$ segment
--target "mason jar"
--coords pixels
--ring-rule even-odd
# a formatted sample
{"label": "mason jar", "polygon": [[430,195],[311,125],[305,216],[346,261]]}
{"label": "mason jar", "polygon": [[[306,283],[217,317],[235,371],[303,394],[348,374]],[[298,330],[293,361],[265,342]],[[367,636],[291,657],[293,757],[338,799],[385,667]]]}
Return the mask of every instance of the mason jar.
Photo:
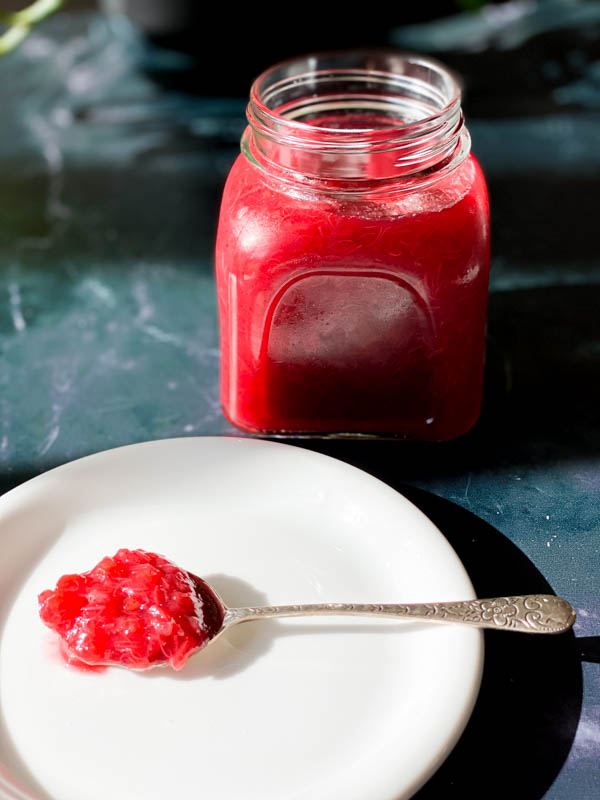
{"label": "mason jar", "polygon": [[462,435],[476,423],[481,405],[489,267],[489,208],[484,176],[470,149],[470,138],[462,116],[460,82],[445,66],[429,58],[397,51],[327,53],[294,59],[269,68],[252,85],[247,113],[248,124],[224,190],[216,246],[216,272],[220,322],[222,407],[229,421],[248,432],[273,435],[376,436],[441,441]]}

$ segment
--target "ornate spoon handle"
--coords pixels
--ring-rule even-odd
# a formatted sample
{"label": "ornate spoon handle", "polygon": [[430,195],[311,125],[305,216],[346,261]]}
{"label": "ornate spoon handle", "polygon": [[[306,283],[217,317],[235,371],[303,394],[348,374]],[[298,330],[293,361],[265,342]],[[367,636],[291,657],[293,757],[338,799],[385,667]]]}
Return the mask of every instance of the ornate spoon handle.
{"label": "ornate spoon handle", "polygon": [[484,628],[530,633],[560,633],[569,629],[575,621],[575,610],[565,599],[550,595],[535,594],[463,601],[421,604],[346,604],[340,603],[238,608],[227,609],[223,626],[253,620],[280,617],[311,616],[372,616],[392,618],[401,618],[438,623],[452,623]]}

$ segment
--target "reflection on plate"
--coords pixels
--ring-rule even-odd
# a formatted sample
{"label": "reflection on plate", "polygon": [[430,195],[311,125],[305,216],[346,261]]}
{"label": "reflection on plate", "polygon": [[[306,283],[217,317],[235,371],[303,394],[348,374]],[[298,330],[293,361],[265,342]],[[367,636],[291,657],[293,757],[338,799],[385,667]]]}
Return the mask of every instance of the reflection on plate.
{"label": "reflection on plate", "polygon": [[255,440],[207,437],[157,441],[104,452],[50,471],[5,495],[0,501],[2,639],[0,652],[1,760],[14,778],[0,777],[0,797],[64,800],[162,800],[175,796],[221,800],[395,800],[411,796],[445,758],[465,726],[480,684],[483,638],[478,630],[382,620],[296,619],[247,623],[193,658],[181,674],[161,669],[142,674],[114,668],[100,674],[79,672],[65,667],[53,652],[49,633],[37,617],[36,593],[53,585],[61,573],[84,570],[122,546],[159,552],[212,583],[228,605],[327,602],[410,602],[472,598],[473,589],[459,560],[438,530],[406,499],[368,474],[330,458],[288,445]]}

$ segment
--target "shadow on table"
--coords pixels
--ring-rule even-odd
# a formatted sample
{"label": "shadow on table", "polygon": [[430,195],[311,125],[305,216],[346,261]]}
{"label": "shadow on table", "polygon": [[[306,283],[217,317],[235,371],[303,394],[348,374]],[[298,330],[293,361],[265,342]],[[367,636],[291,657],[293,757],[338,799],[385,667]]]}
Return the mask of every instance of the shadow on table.
{"label": "shadow on table", "polygon": [[[414,481],[481,470],[535,464],[543,465],[597,457],[600,452],[600,418],[596,386],[600,385],[600,339],[598,327],[598,309],[600,305],[600,284],[581,286],[543,287],[494,293],[490,297],[489,335],[484,402],[480,420],[468,434],[450,442],[436,443],[384,440],[311,439],[305,445],[373,472],[389,483],[399,480]],[[290,440],[303,446],[303,441]]]}
{"label": "shadow on table", "polygon": [[[544,637],[486,632],[485,664],[481,690],[473,715],[456,748],[439,770],[417,795],[418,799],[479,797],[504,798],[511,795],[523,800],[536,800],[543,797],[559,772],[570,750],[576,731],[582,703],[582,677],[580,649],[573,633]],[[552,589],[530,560],[501,533],[471,513],[447,501],[417,489],[403,486],[401,491],[412,501],[442,530],[467,569],[478,597],[531,593],[552,593]]]}
{"label": "shadow on table", "polygon": [[378,439],[290,439],[286,441],[338,458],[374,474],[388,483],[430,481],[492,470],[510,470],[518,474],[519,469],[535,467],[543,488],[544,478],[540,470],[560,464],[580,463],[597,458],[600,453],[600,417],[597,388],[600,383],[600,333],[598,325],[598,309],[600,305],[600,283],[576,286],[524,288],[493,293],[490,298],[489,331],[484,401],[480,420],[470,432],[456,440],[440,443],[431,443]]}
{"label": "shadow on table", "polygon": [[578,637],[576,641],[581,661],[600,664],[600,636],[590,636],[588,637]]}

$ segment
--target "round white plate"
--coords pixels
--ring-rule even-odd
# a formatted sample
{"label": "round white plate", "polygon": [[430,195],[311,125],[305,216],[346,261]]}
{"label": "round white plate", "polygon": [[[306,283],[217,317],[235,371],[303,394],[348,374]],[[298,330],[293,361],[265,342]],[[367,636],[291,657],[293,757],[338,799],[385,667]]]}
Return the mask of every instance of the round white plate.
{"label": "round white plate", "polygon": [[472,629],[383,620],[318,618],[255,622],[242,625],[193,658],[179,674],[165,668],[140,674],[113,667],[102,673],[84,673],[65,666],[57,656],[52,636],[37,617],[37,593],[53,586],[60,574],[86,570],[122,546],[159,552],[212,583],[228,605],[328,602],[398,602],[470,599],[475,596],[467,574],[446,540],[427,518],[401,495],[367,474],[334,459],[288,445],[257,440],[207,437],[157,441],[106,451],[47,472],[5,495],[0,501],[0,609],[1,797],[67,800],[157,800],[178,797],[218,800],[394,800],[412,795],[447,756],[467,722],[479,688],[483,649],[481,633]]}

